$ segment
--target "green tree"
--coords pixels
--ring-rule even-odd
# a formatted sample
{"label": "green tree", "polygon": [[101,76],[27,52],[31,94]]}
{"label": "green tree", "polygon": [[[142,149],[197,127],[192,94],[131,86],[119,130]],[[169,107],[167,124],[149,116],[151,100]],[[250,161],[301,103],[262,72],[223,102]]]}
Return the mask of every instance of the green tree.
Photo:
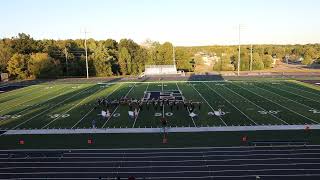
{"label": "green tree", "polygon": [[4,72],[6,71],[8,62],[12,56],[12,50],[8,45],[7,47],[4,43],[0,43],[0,72]]}
{"label": "green tree", "polygon": [[14,49],[14,52],[22,54],[30,54],[34,52],[38,52],[39,50],[38,44],[37,41],[36,41],[28,35],[23,33],[19,33],[18,36],[19,37],[13,38],[12,48]]}
{"label": "green tree", "polygon": [[234,66],[230,63],[230,56],[228,55],[221,55],[221,58],[214,64],[213,69],[213,70],[220,71],[232,71],[234,70]]}
{"label": "green tree", "polygon": [[302,64],[307,65],[309,65],[313,63],[313,60],[311,56],[309,55],[305,55],[304,59],[302,60]]}
{"label": "green tree", "polygon": [[59,62],[50,57],[47,53],[35,53],[30,56],[30,60],[28,62],[28,70],[31,76],[37,78],[59,77],[62,73],[62,71],[59,65]]}
{"label": "green tree", "polygon": [[264,69],[264,64],[261,57],[258,53],[253,53],[252,56],[252,70],[260,70]]}
{"label": "green tree", "polygon": [[272,67],[273,59],[271,55],[266,54],[266,55],[263,56],[263,63],[265,68],[271,68]]}
{"label": "green tree", "polygon": [[[243,71],[249,70],[250,57],[248,53],[249,52],[244,52],[242,51],[240,55],[241,59],[240,57],[240,70]],[[238,65],[238,53],[237,53],[233,56],[232,61],[234,65],[235,69],[237,69]]]}
{"label": "green tree", "polygon": [[9,73],[9,75],[15,77],[19,79],[25,79],[28,77],[29,73],[28,74],[28,69],[27,65],[30,57],[28,56],[30,55],[25,55],[16,53],[16,54],[13,55],[8,62],[7,70]]}
{"label": "green tree", "polygon": [[158,47],[156,53],[156,64],[159,65],[172,65],[173,63],[173,47],[171,43],[167,42],[165,42],[165,43],[159,46]]}
{"label": "green tree", "polygon": [[192,54],[186,50],[178,48],[177,48],[175,52],[175,57],[177,68],[178,69],[186,71],[191,71],[195,70],[193,69],[194,67],[192,63],[191,63],[193,59],[192,58]]}
{"label": "green tree", "polygon": [[148,53],[146,49],[142,47],[137,51],[136,58],[136,62],[138,70],[138,72],[140,75],[143,71],[145,67],[146,62],[148,57]]}
{"label": "green tree", "polygon": [[128,74],[132,73],[131,72],[131,56],[127,48],[124,47],[120,49],[119,55],[119,59],[118,59],[121,72],[123,75]]}
{"label": "green tree", "polygon": [[104,51],[96,51],[95,53],[89,56],[89,58],[93,63],[94,70],[95,74],[93,75],[102,77],[105,76],[110,76],[113,74],[112,70],[112,66],[111,61],[113,57],[108,55],[108,53]]}

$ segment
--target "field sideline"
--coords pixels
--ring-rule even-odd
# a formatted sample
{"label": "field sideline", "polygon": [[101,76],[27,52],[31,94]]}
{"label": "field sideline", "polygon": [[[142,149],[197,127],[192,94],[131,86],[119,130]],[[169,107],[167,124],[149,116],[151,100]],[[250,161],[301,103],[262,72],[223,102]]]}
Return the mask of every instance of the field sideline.
{"label": "field sideline", "polygon": [[[145,82],[85,84],[60,84],[46,83],[27,87],[0,94],[0,129],[5,130],[40,129],[57,129],[61,128],[74,129],[90,129],[94,119],[96,128],[161,128],[159,116],[165,116],[168,120],[168,127],[214,127],[247,126],[292,125],[317,125],[320,121],[320,94],[318,89],[293,81],[194,81],[184,82],[178,81],[160,82]],[[149,110],[143,107],[136,118],[129,120],[128,115],[129,106],[124,105],[116,106],[110,110],[111,114],[110,118],[104,119],[100,116],[101,110],[96,104],[97,99],[103,97],[112,100],[125,96],[130,98],[141,99],[146,91],[168,91],[171,90],[180,90],[187,101],[202,102],[201,107],[193,110],[197,117],[190,117],[188,109],[182,108],[178,109],[167,106],[155,109],[151,106]],[[213,114],[219,110],[224,113],[219,116]]]}

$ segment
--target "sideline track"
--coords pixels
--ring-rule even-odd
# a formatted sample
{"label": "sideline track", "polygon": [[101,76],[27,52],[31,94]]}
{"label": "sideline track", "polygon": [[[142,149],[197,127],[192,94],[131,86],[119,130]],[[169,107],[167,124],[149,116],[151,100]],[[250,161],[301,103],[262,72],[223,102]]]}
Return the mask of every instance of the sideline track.
{"label": "sideline track", "polygon": [[124,180],[133,175],[137,179],[164,179],[168,180],[181,179],[221,179],[254,180],[258,177],[264,180],[283,179],[287,180],[298,179],[319,179],[320,175],[320,151],[319,146],[302,146],[262,146],[210,147],[172,148],[144,148],[122,149],[58,149],[54,150],[50,149],[44,149],[4,150],[0,150],[0,179],[102,179],[119,177]]}

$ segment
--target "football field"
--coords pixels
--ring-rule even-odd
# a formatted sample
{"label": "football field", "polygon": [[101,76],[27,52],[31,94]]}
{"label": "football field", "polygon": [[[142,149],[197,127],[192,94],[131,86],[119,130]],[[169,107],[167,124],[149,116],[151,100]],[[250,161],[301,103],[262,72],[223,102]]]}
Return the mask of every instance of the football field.
{"label": "football field", "polygon": [[[4,130],[39,129],[57,129],[61,128],[74,129],[107,128],[158,128],[162,126],[160,121],[163,117],[167,119],[167,127],[212,127],[245,126],[280,125],[309,125],[320,124],[320,92],[316,86],[307,86],[300,82],[290,81],[238,81],[166,82],[160,81],[158,82],[128,82],[89,84],[46,83],[30,86],[0,94],[0,128]],[[108,117],[102,117],[101,112],[107,109],[97,103],[98,99],[105,99],[111,102],[123,98],[148,101],[149,96],[155,94],[171,98],[176,95],[183,99],[183,103],[177,104],[165,103],[161,101],[161,105],[144,103],[135,110],[136,115],[132,118],[127,114],[133,109],[125,103],[107,107]],[[186,103],[193,104],[191,109]]]}

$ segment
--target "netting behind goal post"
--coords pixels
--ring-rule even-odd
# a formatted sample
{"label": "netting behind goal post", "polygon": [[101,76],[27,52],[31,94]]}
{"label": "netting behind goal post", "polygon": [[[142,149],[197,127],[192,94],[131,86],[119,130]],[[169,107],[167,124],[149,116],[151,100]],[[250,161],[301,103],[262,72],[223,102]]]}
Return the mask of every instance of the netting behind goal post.
{"label": "netting behind goal post", "polygon": [[145,75],[167,75],[178,74],[177,72],[176,65],[146,65],[145,68]]}

